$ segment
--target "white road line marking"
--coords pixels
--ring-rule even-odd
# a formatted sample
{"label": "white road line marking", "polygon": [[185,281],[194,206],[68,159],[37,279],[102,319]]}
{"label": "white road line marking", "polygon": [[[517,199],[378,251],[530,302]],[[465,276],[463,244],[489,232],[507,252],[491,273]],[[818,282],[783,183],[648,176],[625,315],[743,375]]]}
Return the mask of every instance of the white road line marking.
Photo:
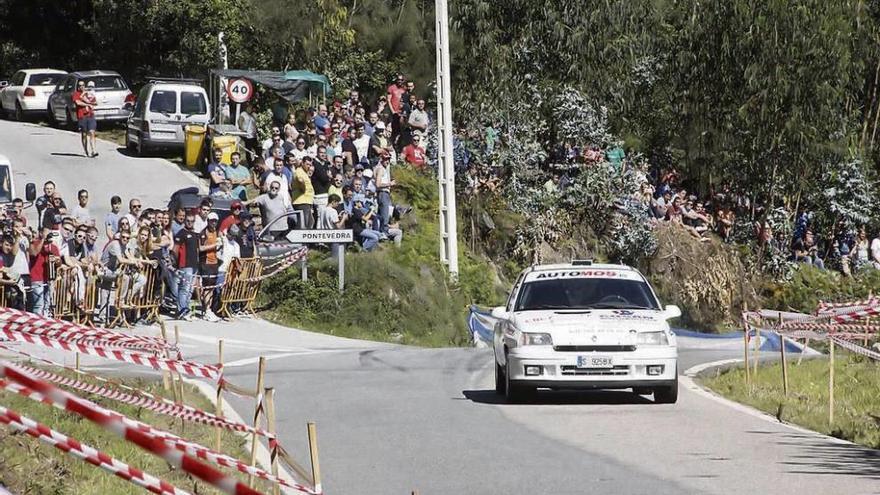
{"label": "white road line marking", "polygon": [[710,368],[743,362],[743,359],[725,359],[696,365],[686,370],[680,377],[680,382],[689,390],[701,396],[753,417],[776,425],[780,425],[800,433],[809,434],[816,436],[836,444],[859,446],[853,442],[830,436],[789,423],[779,421],[776,417],[747,405],[742,404],[723,397],[710,390],[699,385],[694,378],[701,372]]}
{"label": "white road line marking", "polygon": [[[260,356],[252,357],[224,363],[223,367],[226,368],[244,366],[257,363],[259,362]],[[276,354],[264,356],[267,361],[270,360],[282,358],[299,355],[305,355],[319,353],[322,351],[312,351],[310,352],[295,352]]]}
{"label": "white road line marking", "polygon": [[[304,351],[312,349],[301,347],[281,347],[269,345],[262,345],[258,342],[226,338],[223,338],[224,344],[234,347],[271,351],[286,352]],[[208,343],[216,345],[220,337],[215,337],[191,334],[185,333],[181,333],[181,339],[187,339],[194,340],[198,342]]]}

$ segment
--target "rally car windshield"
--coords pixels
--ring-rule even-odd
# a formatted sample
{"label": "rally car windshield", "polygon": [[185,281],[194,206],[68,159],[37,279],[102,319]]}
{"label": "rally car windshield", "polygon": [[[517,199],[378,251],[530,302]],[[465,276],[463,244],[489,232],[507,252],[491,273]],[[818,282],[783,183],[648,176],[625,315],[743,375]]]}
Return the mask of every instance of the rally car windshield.
{"label": "rally car windshield", "polygon": [[514,311],[545,310],[580,310],[603,309],[643,309],[660,310],[659,305],[646,282],[639,280],[596,278],[565,278],[561,279],[539,280],[525,283],[518,297]]}

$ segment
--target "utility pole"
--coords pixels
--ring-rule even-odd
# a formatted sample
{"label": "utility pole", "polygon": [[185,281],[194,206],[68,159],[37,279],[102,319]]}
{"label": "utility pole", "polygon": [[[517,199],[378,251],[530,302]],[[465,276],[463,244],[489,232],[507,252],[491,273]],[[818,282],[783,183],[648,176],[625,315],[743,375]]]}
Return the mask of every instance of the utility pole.
{"label": "utility pole", "polygon": [[447,0],[435,0],[437,68],[437,121],[438,143],[438,176],[440,196],[440,210],[439,214],[441,239],[440,248],[440,260],[447,266],[450,279],[455,283],[458,279],[459,268],[458,263],[457,227],[455,188],[455,175],[453,149],[453,131],[448,28],[448,17]]}

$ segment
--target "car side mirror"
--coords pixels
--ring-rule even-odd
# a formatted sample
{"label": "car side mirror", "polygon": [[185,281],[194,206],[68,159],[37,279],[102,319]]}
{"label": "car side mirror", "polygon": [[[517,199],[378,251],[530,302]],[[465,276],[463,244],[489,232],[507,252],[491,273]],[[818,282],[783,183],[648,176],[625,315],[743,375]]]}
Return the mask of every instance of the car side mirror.
{"label": "car side mirror", "polygon": [[664,311],[666,319],[672,319],[680,317],[682,314],[681,309],[676,305],[666,305]]}
{"label": "car side mirror", "polygon": [[37,196],[36,189],[36,185],[33,183],[27,183],[25,187],[25,193],[26,201],[31,202],[35,201]]}
{"label": "car side mirror", "polygon": [[493,307],[490,312],[491,316],[497,319],[503,319],[507,318],[508,314],[505,306],[499,306],[497,307]]}

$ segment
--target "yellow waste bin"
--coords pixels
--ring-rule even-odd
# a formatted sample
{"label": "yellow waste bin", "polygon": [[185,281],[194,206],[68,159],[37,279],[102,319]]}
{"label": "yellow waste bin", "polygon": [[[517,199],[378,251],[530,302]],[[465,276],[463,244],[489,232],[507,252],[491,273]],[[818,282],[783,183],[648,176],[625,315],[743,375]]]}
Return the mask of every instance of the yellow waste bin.
{"label": "yellow waste bin", "polygon": [[184,162],[187,167],[194,168],[198,166],[201,160],[204,147],[204,142],[207,130],[206,126],[196,125],[187,125],[184,129],[185,136],[184,147]]}
{"label": "yellow waste bin", "polygon": [[238,150],[239,142],[239,137],[234,135],[222,135],[214,134],[211,141],[212,151],[212,160],[213,158],[213,149],[220,148],[222,151],[222,157],[221,162],[225,164],[231,163],[231,154]]}

